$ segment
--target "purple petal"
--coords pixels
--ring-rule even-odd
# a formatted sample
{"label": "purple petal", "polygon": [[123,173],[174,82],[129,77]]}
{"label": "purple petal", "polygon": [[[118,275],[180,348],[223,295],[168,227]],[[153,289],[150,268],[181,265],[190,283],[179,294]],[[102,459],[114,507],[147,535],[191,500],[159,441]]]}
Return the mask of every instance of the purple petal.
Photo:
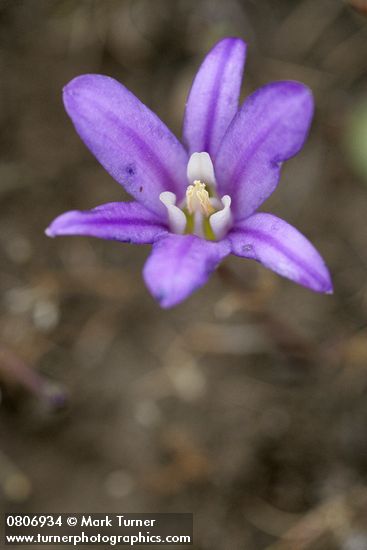
{"label": "purple petal", "polygon": [[230,233],[228,237],[232,245],[232,252],[236,255],[256,260],[275,272],[317,292],[331,293],[333,289],[329,272],[321,256],[309,241],[296,229],[284,221],[270,214],[264,213],[258,213],[237,225]]}
{"label": "purple petal", "polygon": [[167,229],[157,216],[153,214],[143,206],[135,202],[126,203],[122,202],[116,202],[102,205],[89,211],[70,211],[63,214],[56,218],[46,230],[46,234],[51,237],[66,235],[78,235],[96,237],[104,239],[114,240],[139,244],[145,244],[152,243],[159,236],[165,235]]}
{"label": "purple petal", "polygon": [[159,240],[154,244],[152,252],[145,265],[143,274],[147,286],[151,293],[159,302],[162,307],[169,308],[181,302],[197,289],[206,283],[210,275],[224,257],[230,253],[230,247],[228,241],[213,242],[202,239],[193,235],[170,235]]}
{"label": "purple petal", "polygon": [[237,219],[243,219],[249,216],[266,200],[276,187],[280,174],[281,163],[297,154],[304,142],[308,132],[313,113],[313,100],[310,90],[301,83],[287,81],[272,83],[259,89],[246,100],[230,126],[223,140],[215,162],[215,170],[217,178],[219,195],[228,194],[232,197],[233,211]]}
{"label": "purple petal", "polygon": [[133,197],[152,211],[165,216],[165,210],[159,199],[159,194],[164,191],[172,191],[181,199],[185,191],[186,181],[187,154],[179,142],[158,117],[145,106],[130,92],[122,85],[113,79],[102,75],[83,75],[72,80],[64,89],[64,105],[81,138],[103,166]]}
{"label": "purple petal", "polygon": [[226,38],[217,43],[205,58],[195,78],[188,97],[185,114],[183,131],[184,139],[190,153],[205,151],[214,156],[227,129],[237,110],[246,51],[246,44],[238,38]]}

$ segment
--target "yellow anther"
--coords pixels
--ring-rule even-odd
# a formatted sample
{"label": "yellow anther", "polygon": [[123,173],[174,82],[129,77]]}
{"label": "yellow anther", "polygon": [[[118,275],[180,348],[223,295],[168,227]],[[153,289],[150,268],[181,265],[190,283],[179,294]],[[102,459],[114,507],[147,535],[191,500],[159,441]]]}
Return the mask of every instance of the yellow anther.
{"label": "yellow anther", "polygon": [[199,211],[208,218],[215,210],[212,205],[210,201],[209,194],[206,188],[205,184],[198,180],[195,180],[193,184],[188,186],[186,193],[186,198],[187,208],[190,214],[192,214]]}

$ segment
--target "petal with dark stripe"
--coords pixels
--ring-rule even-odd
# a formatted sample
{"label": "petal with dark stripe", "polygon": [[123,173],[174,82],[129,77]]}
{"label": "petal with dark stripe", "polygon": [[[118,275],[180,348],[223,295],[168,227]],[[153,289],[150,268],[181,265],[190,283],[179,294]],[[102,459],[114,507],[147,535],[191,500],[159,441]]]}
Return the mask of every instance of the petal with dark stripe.
{"label": "petal with dark stripe", "polygon": [[230,253],[230,247],[228,241],[224,240],[219,242],[208,241],[192,235],[169,235],[159,240],[154,244],[152,252],[145,265],[143,274],[147,286],[151,293],[163,308],[169,308],[181,302],[197,289],[206,283],[210,275],[222,259]]}
{"label": "petal with dark stripe", "polygon": [[215,45],[205,58],[195,78],[187,100],[184,122],[183,136],[190,154],[196,152],[208,152],[213,158],[227,129],[237,110],[246,52],[246,44],[238,38],[225,38]]}
{"label": "petal with dark stripe", "polygon": [[233,120],[223,140],[215,162],[215,170],[219,195],[227,194],[231,196],[234,215],[238,219],[244,219],[251,215],[270,195],[278,184],[282,162],[297,154],[306,139],[313,113],[313,101],[311,91],[302,84],[297,82],[286,81],[272,83],[259,89],[247,99]]}
{"label": "petal with dark stripe", "polygon": [[173,191],[180,201],[184,194],[186,183],[186,169],[188,158],[184,148],[158,117],[122,85],[113,79],[102,75],[83,75],[72,80],[64,89],[64,101],[65,107],[83,141],[113,178],[122,185],[138,201],[154,212],[164,217],[166,211],[159,199],[159,194],[164,191]]}
{"label": "petal with dark stripe", "polygon": [[88,211],[70,211],[63,214],[56,218],[46,230],[46,234],[51,237],[67,235],[77,235],[94,237],[125,242],[131,242],[137,244],[150,244],[158,237],[163,235],[167,232],[167,228],[160,220],[160,219],[140,204],[135,202],[126,203],[122,202],[116,202],[103,205]]}
{"label": "petal with dark stripe", "polygon": [[233,254],[259,261],[266,267],[283,276],[290,279],[299,284],[317,292],[331,293],[333,289],[329,272],[321,256],[310,242],[296,229],[284,221],[272,215],[265,213],[258,213],[237,225],[229,234],[228,238],[231,242]]}

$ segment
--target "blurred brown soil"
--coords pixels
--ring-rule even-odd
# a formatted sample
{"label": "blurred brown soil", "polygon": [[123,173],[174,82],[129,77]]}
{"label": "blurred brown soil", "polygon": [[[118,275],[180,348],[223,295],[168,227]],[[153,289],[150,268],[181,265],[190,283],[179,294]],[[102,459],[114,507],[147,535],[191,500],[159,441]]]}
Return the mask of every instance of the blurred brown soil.
{"label": "blurred brown soil", "polygon": [[[339,0],[246,0],[135,0],[1,0],[0,5],[0,94],[3,106],[0,113],[0,289],[0,491],[2,511],[37,512],[47,511],[100,512],[186,511],[195,513],[195,549],[367,550],[366,493],[367,461],[367,188],[348,161],[342,145],[346,121],[353,106],[366,95],[367,18]],[[61,87],[77,74],[99,72],[119,78],[179,134],[185,98],[199,61],[214,41],[225,35],[240,35],[250,44],[243,96],[270,80],[293,79],[307,83],[315,93],[316,113],[311,135],[302,153],[285,167],[279,188],[264,207],[294,224],[313,241],[330,265],[336,289],[334,296],[318,296],[270,273],[253,263],[230,258],[205,287],[176,309],[162,312],[144,287],[140,271],[149,248],[79,238],[52,240],[44,237],[44,228],[60,212],[128,198],[120,186],[109,177],[81,144],[61,105]]]}

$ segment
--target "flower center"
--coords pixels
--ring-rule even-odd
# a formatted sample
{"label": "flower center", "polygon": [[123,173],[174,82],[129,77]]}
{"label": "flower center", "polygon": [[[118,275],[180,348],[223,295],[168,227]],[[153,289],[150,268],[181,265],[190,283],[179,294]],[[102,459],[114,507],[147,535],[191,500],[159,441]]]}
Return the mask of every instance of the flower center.
{"label": "flower center", "polygon": [[232,223],[231,206],[231,198],[227,195],[223,196],[221,200],[216,196],[215,189],[216,183],[213,164],[208,153],[193,153],[190,158],[187,169],[187,175],[190,183],[187,188],[185,199],[181,205],[176,206],[176,194],[167,191],[160,194],[160,200],[166,207],[171,231],[178,234],[191,233],[209,240],[219,240],[227,233]]}

